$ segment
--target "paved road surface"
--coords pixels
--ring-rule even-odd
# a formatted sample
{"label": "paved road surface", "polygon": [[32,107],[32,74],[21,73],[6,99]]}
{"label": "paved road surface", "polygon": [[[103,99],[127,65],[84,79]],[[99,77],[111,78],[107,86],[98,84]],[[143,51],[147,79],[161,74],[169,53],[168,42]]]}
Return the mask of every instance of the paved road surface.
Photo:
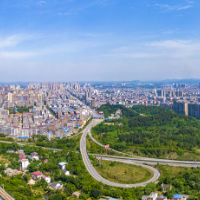
{"label": "paved road surface", "polygon": [[[112,151],[126,156],[130,156],[128,157],[114,156],[106,155],[92,154],[95,156],[99,158],[102,157],[103,159],[110,160],[114,158],[118,159],[133,160],[139,163],[153,164],[157,164],[157,163],[161,164],[179,166],[191,167],[195,167],[200,166],[200,162],[192,161],[184,161],[174,160],[160,159],[150,158],[138,156],[132,156],[129,154],[124,153],[113,149],[111,148],[107,148]],[[104,145],[106,144],[102,144],[95,139],[94,138],[91,133],[91,128],[89,131],[89,135],[92,140],[98,145],[102,147],[106,146]],[[96,122],[95,126],[97,124]]]}
{"label": "paved road surface", "polygon": [[128,163],[141,166],[149,169],[153,171],[154,175],[151,179],[145,182],[137,184],[121,184],[112,182],[105,179],[99,175],[91,163],[87,153],[86,146],[86,138],[88,131],[90,131],[92,127],[98,123],[102,122],[93,120],[92,121],[86,128],[83,132],[80,143],[80,148],[83,160],[84,163],[88,171],[91,175],[92,177],[98,181],[108,185],[111,186],[127,188],[137,187],[140,186],[144,186],[149,183],[152,182],[156,181],[159,178],[160,174],[158,170],[152,167],[145,165],[139,164],[135,162],[132,161],[132,162],[124,160],[120,160],[120,162]]}
{"label": "paved road surface", "polygon": [[161,159],[158,161],[151,159],[153,160],[142,160],[135,158],[131,158],[116,156],[104,155],[98,154],[94,154],[92,155],[98,158],[102,158],[102,160],[116,161],[123,162],[132,163],[143,164],[156,165],[157,163],[165,165],[175,166],[190,167],[200,167],[200,162],[191,161],[181,161],[171,160],[169,161],[165,160],[161,160]]}
{"label": "paved road surface", "polygon": [[0,187],[0,199],[5,200],[16,200],[8,194],[4,189]]}

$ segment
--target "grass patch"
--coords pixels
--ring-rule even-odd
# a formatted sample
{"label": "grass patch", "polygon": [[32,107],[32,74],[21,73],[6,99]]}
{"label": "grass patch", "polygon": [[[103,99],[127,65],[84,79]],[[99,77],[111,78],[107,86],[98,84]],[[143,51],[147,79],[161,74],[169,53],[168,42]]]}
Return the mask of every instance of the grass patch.
{"label": "grass patch", "polygon": [[117,153],[111,150],[105,150],[104,147],[102,147],[96,144],[89,136],[90,135],[87,135],[86,140],[86,147],[88,152],[90,153],[94,153],[107,155],[122,156],[122,154]]}
{"label": "grass patch", "polygon": [[161,175],[160,178],[162,178],[164,176],[169,176],[171,178],[175,177],[181,174],[183,174],[187,172],[191,172],[192,170],[192,168],[190,167],[175,166],[163,165],[154,165],[156,166],[152,166],[159,170]]}
{"label": "grass patch", "polygon": [[140,166],[132,165],[118,162],[106,161],[101,161],[101,166],[97,166],[95,167],[97,171],[100,175],[108,180],[118,183],[127,184],[131,184],[144,182],[148,180],[153,177],[153,172],[148,169],[144,168]]}

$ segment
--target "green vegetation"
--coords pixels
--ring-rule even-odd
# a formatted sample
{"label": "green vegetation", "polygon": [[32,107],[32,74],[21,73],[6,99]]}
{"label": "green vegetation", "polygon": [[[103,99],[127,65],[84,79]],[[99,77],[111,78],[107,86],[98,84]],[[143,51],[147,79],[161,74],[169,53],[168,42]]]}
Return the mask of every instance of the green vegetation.
{"label": "green vegetation", "polygon": [[[199,200],[200,198],[199,190],[200,190],[199,182],[200,178],[200,168],[195,168],[177,167],[173,167],[165,165],[156,165],[158,166],[154,166],[159,169],[161,173],[161,177],[159,181],[158,185],[161,185],[162,183],[171,185],[172,187],[170,190],[168,187],[168,190],[165,195],[167,195],[168,199],[172,199],[174,193],[175,194],[186,194],[190,195],[190,199],[193,200]],[[160,191],[163,189],[159,186],[158,189]]]}
{"label": "green vegetation", "polygon": [[17,105],[16,110],[17,108],[17,113],[14,108],[9,108],[9,113],[12,114],[21,113],[25,112],[29,112],[30,111],[28,110],[33,108],[33,106],[28,107],[24,106],[18,107]]}
{"label": "green vegetation", "polygon": [[[151,192],[157,188],[156,184],[150,184],[144,188],[143,187],[130,189],[116,188],[103,185],[92,178],[88,173],[83,163],[81,154],[66,150],[63,150],[59,152],[55,152],[34,147],[24,146],[23,149],[26,155],[30,155],[32,151],[33,152],[37,152],[41,159],[41,161],[36,161],[31,163],[28,168],[30,172],[35,171],[40,171],[44,174],[51,177],[52,181],[57,181],[63,183],[63,189],[61,190],[54,191],[49,188],[45,182],[38,180],[35,185],[29,186],[27,183],[30,178],[29,171],[24,176],[20,175],[9,177],[3,172],[5,166],[3,163],[11,163],[12,159],[17,161],[18,157],[18,154],[9,154],[5,153],[8,149],[12,149],[17,150],[20,148],[14,144],[0,144],[0,153],[4,159],[1,166],[0,167],[0,172],[2,176],[0,180],[0,185],[4,184],[6,190],[9,194],[14,195],[15,200],[30,200],[43,199],[42,195],[46,193],[49,195],[50,199],[63,200],[70,199],[74,199],[71,196],[74,191],[80,191],[81,193],[80,199],[86,200],[90,198],[95,199],[99,199],[102,195],[111,196],[117,198],[123,197],[125,199],[129,200],[136,199],[140,199],[145,192],[145,188]],[[58,169],[58,163],[62,161],[66,161],[69,163],[65,168],[71,172],[71,176],[65,176],[63,172]],[[48,163],[44,163],[43,160],[47,158],[49,160]]]}
{"label": "green vegetation", "polygon": [[147,169],[140,166],[133,165],[117,162],[105,161],[101,161],[101,165],[97,164],[95,168],[96,168],[97,172],[103,177],[111,181],[118,183],[127,184],[131,184],[144,182],[152,178],[153,174],[153,172]]}
{"label": "green vegetation", "polygon": [[86,142],[86,147],[88,152],[90,153],[94,153],[103,154],[110,155],[121,156],[121,154],[119,154],[113,151],[108,149],[106,150],[105,148],[98,145],[88,136],[90,135],[87,135]]}
{"label": "green vegetation", "polygon": [[80,144],[80,141],[81,135],[77,135],[79,136],[76,136],[70,139],[64,137],[60,139],[61,138],[52,138],[51,140],[47,140],[49,139],[45,137],[47,136],[41,136],[37,139],[36,144],[38,146],[46,147],[55,148],[61,149],[66,148],[70,150],[75,150],[79,151],[80,147],[79,148]]}
{"label": "green vegetation", "polygon": [[[122,108],[122,118],[113,120],[108,120],[92,128],[92,132],[94,137],[103,144],[110,144],[111,148],[121,151],[126,152],[133,154],[160,158],[183,159],[196,159],[200,160],[200,151],[199,153],[200,145],[200,121],[194,118],[178,114],[164,108],[155,106],[135,106],[131,109],[126,108],[123,110],[130,110],[124,113]],[[119,109],[119,106],[104,105],[98,109],[103,111],[109,115]],[[130,113],[136,113],[136,115],[142,114],[145,116],[134,116],[132,117]]]}
{"label": "green vegetation", "polygon": [[28,112],[30,111],[28,110],[33,108],[33,106],[28,107],[24,106],[20,107],[17,106],[17,110],[19,113]]}
{"label": "green vegetation", "polygon": [[157,106],[145,106],[140,105],[136,106],[133,106],[132,110],[133,110],[138,113],[146,115],[152,115],[161,114],[169,111],[170,110]]}
{"label": "green vegetation", "polygon": [[13,138],[9,137],[7,137],[2,133],[0,133],[1,134],[2,134],[4,135],[0,136],[0,140],[14,142],[15,140]]}
{"label": "green vegetation", "polygon": [[[152,192],[159,191],[162,193],[161,188],[161,183],[171,184],[173,189],[164,194],[171,198],[172,194],[179,193],[191,195],[191,200],[200,199],[199,192],[200,168],[196,168],[174,167],[159,165],[154,166],[162,173],[158,184],[152,183],[144,187],[132,188],[132,189],[109,187],[98,182],[91,177],[87,171],[82,160],[81,154],[64,149],[60,152],[56,152],[47,150],[43,150],[40,148],[29,146],[23,146],[24,153],[29,156],[33,152],[37,152],[40,157],[40,161],[31,162],[29,169],[30,171],[42,171],[44,175],[51,176],[52,181],[63,182],[63,189],[55,191],[50,189],[45,182],[38,180],[35,185],[31,186],[27,184],[31,174],[28,172],[23,175],[19,175],[10,177],[6,175],[3,171],[5,168],[5,163],[7,163],[13,168],[19,167],[18,154],[10,154],[6,153],[7,149],[13,149],[16,151],[21,148],[15,144],[10,144],[0,143],[0,174],[3,176],[0,179],[0,185],[4,184],[5,190],[17,200],[36,200],[43,199],[43,194],[47,194],[50,198],[49,199],[63,200],[75,198],[71,196],[74,191],[80,191],[81,193],[80,199],[86,200],[90,198],[93,199],[98,199],[104,195],[113,197],[114,198],[121,198],[125,200],[139,200],[144,195],[148,195]],[[70,172],[72,176],[65,176],[58,168],[58,163],[62,161],[66,161],[69,163],[66,167]],[[97,161],[93,156],[89,156],[95,166],[97,165]],[[119,163],[110,163],[110,167],[114,167]],[[49,160],[47,164],[42,161],[47,158]],[[124,173],[129,173],[128,167],[127,172],[124,169]]]}
{"label": "green vegetation", "polygon": [[118,110],[120,109],[122,112],[122,116],[125,117],[133,117],[138,116],[138,114],[132,110],[125,107],[126,106],[120,105],[115,105],[105,104],[107,105],[103,105],[97,110],[99,111],[103,111],[104,113],[104,115],[106,118],[112,114],[113,114]]}
{"label": "green vegetation", "polygon": [[6,135],[2,133],[0,133],[0,137],[6,137]]}

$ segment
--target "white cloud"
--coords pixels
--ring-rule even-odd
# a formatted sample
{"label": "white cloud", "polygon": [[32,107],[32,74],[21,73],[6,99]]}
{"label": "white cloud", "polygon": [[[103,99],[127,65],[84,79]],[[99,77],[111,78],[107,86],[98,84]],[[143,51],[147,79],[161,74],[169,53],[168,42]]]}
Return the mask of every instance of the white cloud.
{"label": "white cloud", "polygon": [[6,38],[2,39],[0,39],[0,48],[3,47],[7,47],[14,46],[21,42],[22,40],[22,38],[16,35],[12,35],[14,36],[10,36]]}
{"label": "white cloud", "polygon": [[63,13],[59,13],[59,15],[76,15],[78,13],[76,12],[67,12]]}
{"label": "white cloud", "polygon": [[182,6],[179,5],[171,6],[167,4],[156,4],[154,5],[163,9],[172,10],[181,10],[188,9],[194,6],[190,5]]}
{"label": "white cloud", "polygon": [[137,45],[138,49],[130,46],[124,47],[119,47],[112,50],[112,52],[114,52],[118,51],[117,53],[105,54],[101,56],[106,57],[113,57],[134,58],[167,58],[176,59],[195,58],[193,57],[198,58],[200,55],[200,41],[186,40],[168,40],[164,41],[157,41],[151,42],[144,44]]}
{"label": "white cloud", "polygon": [[192,5],[188,5],[186,6],[180,7],[176,10],[180,10],[187,9],[193,7]]}
{"label": "white cloud", "polygon": [[40,1],[36,3],[39,5],[41,5],[47,2],[44,1]]}
{"label": "white cloud", "polygon": [[185,0],[190,4],[194,4],[196,2],[189,0]]}
{"label": "white cloud", "polygon": [[5,58],[13,58],[17,59],[22,58],[30,57],[35,55],[35,53],[27,52],[0,52],[0,57]]}
{"label": "white cloud", "polygon": [[177,9],[177,6],[172,6],[165,4],[155,4],[155,6],[162,8],[169,9],[167,10],[172,10]]}
{"label": "white cloud", "polygon": [[9,36],[5,38],[1,38],[0,36],[0,48],[5,47],[12,47],[16,46],[20,43],[26,40],[34,39],[34,36],[32,35],[11,35],[13,36]]}

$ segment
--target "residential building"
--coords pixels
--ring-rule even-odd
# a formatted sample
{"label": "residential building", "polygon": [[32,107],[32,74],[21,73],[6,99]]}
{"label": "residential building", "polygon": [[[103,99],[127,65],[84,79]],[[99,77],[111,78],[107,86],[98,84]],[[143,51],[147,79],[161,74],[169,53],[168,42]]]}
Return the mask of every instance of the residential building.
{"label": "residential building", "polygon": [[37,171],[32,173],[32,178],[35,180],[40,178],[41,180],[42,174],[43,176],[42,172]]}
{"label": "residential building", "polygon": [[62,188],[63,186],[63,184],[58,182],[53,182],[50,184],[50,188],[51,186],[52,188],[57,190],[58,189]]}
{"label": "residential building", "polygon": [[49,184],[51,181],[51,177],[48,177],[44,175],[43,176],[42,174],[41,179],[43,179]]}

